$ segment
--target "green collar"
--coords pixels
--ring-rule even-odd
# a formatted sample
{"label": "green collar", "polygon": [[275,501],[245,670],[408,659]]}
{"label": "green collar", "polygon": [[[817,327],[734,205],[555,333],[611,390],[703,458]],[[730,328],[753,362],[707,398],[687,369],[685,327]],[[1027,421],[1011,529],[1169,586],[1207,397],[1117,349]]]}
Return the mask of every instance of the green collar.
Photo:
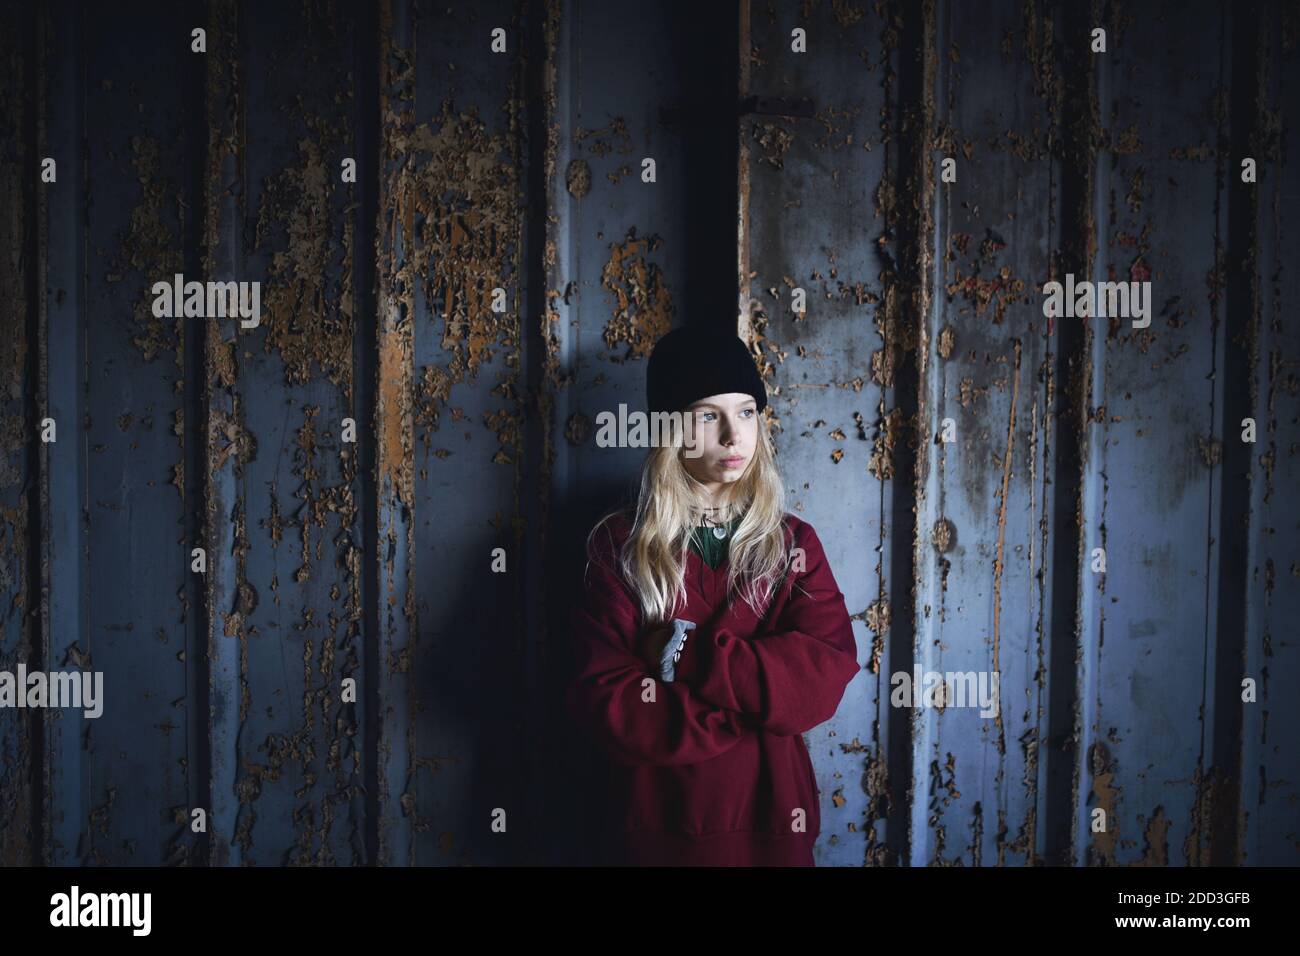
{"label": "green collar", "polygon": [[727,556],[731,538],[742,519],[738,517],[725,525],[726,535],[720,538],[715,533],[718,529],[706,526],[699,526],[694,529],[689,542],[691,550],[700,555],[711,569],[716,569]]}

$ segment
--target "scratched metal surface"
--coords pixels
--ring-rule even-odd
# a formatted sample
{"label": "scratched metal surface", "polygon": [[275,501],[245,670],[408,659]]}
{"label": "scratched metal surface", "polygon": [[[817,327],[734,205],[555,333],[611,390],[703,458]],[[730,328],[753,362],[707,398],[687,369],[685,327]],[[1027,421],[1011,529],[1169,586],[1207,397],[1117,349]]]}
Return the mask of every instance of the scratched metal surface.
{"label": "scratched metal surface", "polygon": [[[900,353],[898,315],[881,279],[889,270],[889,252],[873,242],[888,229],[895,210],[891,193],[876,188],[897,156],[882,141],[894,115],[887,105],[898,81],[885,75],[896,67],[896,54],[876,18],[822,8],[806,26],[812,36],[839,36],[828,57],[802,58],[784,52],[791,29],[803,21],[794,7],[772,12],[754,7],[749,26],[756,55],[748,90],[782,96],[806,92],[815,99],[816,117],[792,121],[779,115],[750,114],[741,118],[740,135],[748,172],[746,199],[752,342],[771,392],[778,461],[786,485],[787,507],[816,528],[852,616],[863,670],[851,684],[835,718],[805,735],[823,796],[818,865],[878,863],[886,853],[887,742],[896,715],[888,710],[889,626],[893,577],[893,445],[906,441],[894,394],[893,359]],[[806,292],[806,312],[794,312],[793,289]],[[859,73],[861,82],[839,85],[833,78]]]}
{"label": "scratched metal surface", "polygon": [[262,326],[239,335],[234,349],[211,361],[233,381],[223,384],[235,403],[212,437],[234,480],[218,500],[216,513],[233,515],[232,581],[221,580],[212,599],[222,626],[215,636],[239,642],[239,679],[220,688],[240,719],[229,759],[239,800],[230,862],[341,864],[364,862],[363,767],[359,707],[340,701],[340,680],[362,675],[362,537],[365,528],[355,447],[341,441],[343,418],[368,418],[355,393],[356,300],[352,282],[358,223],[353,189],[340,181],[341,159],[355,154],[352,91],[354,13],[348,5],[271,6],[238,25],[244,200],[235,213],[243,227],[237,250],[240,274],[262,275]]}
{"label": "scratched metal surface", "polygon": [[[90,722],[77,711],[48,710],[45,722],[49,763],[44,807],[50,840],[44,851],[51,863],[155,862],[184,855],[184,809],[189,803],[186,629],[187,551],[181,529],[185,512],[185,432],[178,399],[183,370],[184,327],[153,316],[140,288],[143,275],[181,270],[194,183],[187,181],[187,140],[180,134],[188,89],[183,81],[158,88],[146,66],[184,76],[183,51],[171,50],[154,59],[148,39],[102,9],[88,10],[81,29],[103,41],[84,47],[81,63],[96,83],[81,85],[71,63],[49,79],[68,115],[49,114],[49,150],[59,161],[59,189],[52,190],[46,287],[55,300],[75,295],[77,310],[50,320],[45,354],[51,415],[58,422],[58,440],[48,451],[48,630],[43,655],[46,668],[78,666],[102,672],[106,697],[102,717]],[[54,202],[85,209],[54,216]],[[64,34],[53,40],[69,53],[75,40]],[[164,22],[179,29],[184,18],[168,16]]]}
{"label": "scratched metal surface", "polygon": [[[706,94],[686,81],[691,5],[210,3],[197,21],[179,6],[141,3],[45,16],[5,3],[0,160],[0,291],[7,307],[0,524],[1,658],[105,671],[105,716],[0,711],[0,862],[422,865],[581,862],[597,857],[602,767],[567,726],[555,691],[566,677],[565,625],[586,528],[633,483],[643,450],[596,447],[596,414],[640,406],[649,345],[676,323],[716,319],[694,296],[711,282],[731,301],[731,262],[710,278],[703,263],[705,126],[720,126]],[[848,602],[863,668],[834,719],[806,735],[823,798],[819,865],[1300,863],[1295,655],[1299,342],[1285,305],[1295,296],[1294,251],[1297,6],[1199,2],[1090,6],[1032,4],[739,5],[740,93],[812,100],[806,119],[760,108],[739,118],[737,204],[716,225],[738,241],[740,332],[764,364],[789,507],[817,527]],[[1042,316],[1041,283],[1065,275],[1153,280],[1152,327]],[[148,285],[179,270],[189,278],[261,279],[263,324],[153,318]],[[890,674],[921,669],[1001,672],[999,717],[890,707]],[[59,184],[33,192],[22,181],[43,154],[59,156]],[[47,447],[30,438],[47,408],[61,439]],[[1110,51],[1088,54],[1087,31],[1105,24]],[[1242,185],[1237,163],[1252,151],[1261,181]],[[793,27],[808,29],[810,55],[788,52]],[[189,808],[207,808],[209,834],[190,832]],[[1241,677],[1258,679],[1259,703],[1240,704]],[[209,52],[189,53],[189,29],[203,24]],[[1258,445],[1236,440],[1247,414],[1258,421]],[[358,183],[339,182],[343,157],[358,157]],[[206,547],[207,575],[188,571],[194,545]],[[806,317],[791,314],[792,287],[808,290]],[[942,157],[957,158],[957,182],[938,182]],[[657,183],[641,182],[642,157],[655,157]],[[499,25],[507,51],[480,54]],[[342,678],[357,679],[357,703],[341,700]],[[343,418],[356,419],[358,444],[342,442]],[[1093,548],[1106,549],[1106,574],[1091,572]]]}
{"label": "scratched metal surface", "polygon": [[1258,864],[1294,865],[1296,858],[1297,799],[1285,782],[1297,777],[1297,747],[1289,728],[1300,727],[1300,695],[1287,692],[1287,675],[1295,674],[1299,651],[1293,638],[1300,615],[1300,557],[1296,552],[1295,530],[1300,523],[1300,502],[1293,490],[1300,486],[1300,441],[1296,433],[1300,410],[1300,323],[1296,323],[1292,304],[1300,294],[1300,278],[1291,264],[1300,208],[1300,190],[1282,162],[1300,148],[1300,74],[1295,61],[1295,18],[1284,31],[1267,24],[1259,50],[1267,68],[1261,70],[1259,93],[1277,119],[1267,157],[1274,184],[1247,207],[1256,229],[1259,301],[1258,340],[1250,409],[1260,426],[1260,450],[1250,491],[1251,527],[1260,529],[1248,537],[1245,659],[1247,672],[1260,674],[1261,693],[1273,687],[1267,707],[1249,710],[1243,723],[1243,801],[1255,825],[1244,846]]}
{"label": "scratched metal surface", "polygon": [[1045,652],[1047,589],[1036,588],[1036,574],[1045,566],[1051,499],[1044,472],[1053,439],[1046,409],[1053,380],[1048,363],[1049,335],[1036,288],[1048,276],[1050,250],[1057,245],[1052,178],[1058,169],[1046,144],[1052,125],[1051,85],[1041,72],[1056,69],[1040,23],[1003,4],[982,15],[958,4],[937,7],[935,101],[939,155],[956,159],[957,182],[935,185],[933,308],[926,317],[931,364],[926,435],[932,440],[950,418],[955,434],[952,442],[932,444],[921,509],[917,652],[922,671],[999,672],[999,712],[985,717],[978,708],[926,709],[915,715],[914,785],[928,795],[911,803],[912,864],[1021,865],[1033,858],[1038,806],[1037,750],[1045,716],[1035,675]]}
{"label": "scratched metal surface", "polygon": [[[520,501],[527,493],[521,428],[524,411],[520,277],[524,220],[518,207],[522,175],[517,54],[521,30],[509,3],[465,6],[443,18],[421,9],[409,48],[415,76],[402,208],[412,229],[405,274],[411,281],[413,456],[413,534],[400,542],[412,572],[414,645],[407,660],[415,719],[401,728],[412,759],[400,794],[410,815],[397,829],[411,828],[411,863],[504,863],[520,856],[530,832],[523,767],[531,733],[524,718],[530,707],[523,623]],[[507,28],[510,52],[490,57],[462,56],[491,26]],[[493,835],[491,825],[497,808],[505,812],[506,832]],[[491,572],[494,548],[503,548],[505,572]],[[492,289],[505,290],[504,312],[493,311]]]}
{"label": "scratched metal surface", "polygon": [[1126,25],[1116,37],[1116,55],[1098,64],[1099,102],[1109,108],[1110,144],[1098,154],[1094,209],[1098,240],[1093,275],[1152,281],[1152,324],[1142,331],[1121,320],[1096,320],[1090,353],[1093,393],[1083,515],[1084,552],[1105,548],[1106,574],[1084,573],[1081,591],[1082,646],[1079,754],[1085,759],[1080,778],[1094,796],[1078,805],[1078,824],[1085,833],[1093,806],[1103,808],[1115,824],[1078,845],[1075,852],[1098,863],[1196,861],[1200,803],[1210,793],[1202,775],[1214,759],[1205,730],[1214,723],[1213,682],[1232,677],[1209,665],[1217,638],[1214,607],[1222,592],[1213,585],[1224,561],[1217,530],[1223,499],[1219,462],[1227,423],[1222,421],[1225,333],[1238,324],[1225,308],[1215,262],[1225,255],[1228,210],[1246,191],[1221,182],[1216,144],[1226,144],[1225,113],[1211,110],[1234,51],[1202,25],[1220,14],[1213,4],[1189,11],[1171,5]]}
{"label": "scratched metal surface", "polygon": [[[38,592],[31,577],[33,568],[21,558],[29,552],[31,532],[31,486],[35,470],[25,429],[30,418],[29,399],[39,388],[28,356],[38,347],[28,323],[15,321],[8,324],[2,364],[3,394],[0,398],[0,433],[3,437],[0,468],[0,601],[8,610],[0,627],[0,669],[12,670],[17,662],[28,657],[39,636],[37,622],[32,619],[30,601]],[[28,72],[34,69],[34,51],[22,48],[23,24],[0,35],[0,97],[0,110],[8,118],[7,132],[0,141],[0,273],[0,294],[14,316],[26,316],[32,303],[28,280],[36,264],[26,261],[29,235],[38,213],[22,183],[23,172],[35,163],[35,145],[23,134],[34,120],[37,102],[21,98]],[[26,861],[40,828],[35,813],[40,761],[33,734],[37,711],[0,710],[0,835],[0,865],[12,865]]]}

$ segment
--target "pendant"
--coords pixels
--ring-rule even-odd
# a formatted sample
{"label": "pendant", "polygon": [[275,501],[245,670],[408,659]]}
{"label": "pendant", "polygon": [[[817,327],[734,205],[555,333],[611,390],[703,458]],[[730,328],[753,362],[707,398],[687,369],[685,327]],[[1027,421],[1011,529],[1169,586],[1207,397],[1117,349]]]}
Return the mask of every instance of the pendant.
{"label": "pendant", "polygon": [[727,533],[727,529],[721,526],[713,528],[713,535],[718,539],[722,539],[726,537]]}

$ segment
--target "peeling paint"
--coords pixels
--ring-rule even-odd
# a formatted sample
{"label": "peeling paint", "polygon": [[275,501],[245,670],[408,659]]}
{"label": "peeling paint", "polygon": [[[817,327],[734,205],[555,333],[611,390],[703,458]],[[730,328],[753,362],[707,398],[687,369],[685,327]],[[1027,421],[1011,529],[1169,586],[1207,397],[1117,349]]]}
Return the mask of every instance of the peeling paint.
{"label": "peeling paint", "polygon": [[[812,5],[801,18],[844,31],[847,57],[877,81],[845,93],[809,74],[819,106],[811,119],[744,120],[738,219],[741,333],[771,390],[767,424],[799,423],[781,438],[795,511],[842,486],[856,509],[842,530],[854,543],[845,572],[872,643],[860,698],[845,705],[865,731],[835,727],[832,846],[852,844],[864,863],[1169,865],[1171,841],[1193,865],[1241,853],[1261,816],[1293,798],[1272,764],[1234,768],[1208,742],[1190,782],[1144,783],[1140,755],[1109,694],[1057,691],[1072,668],[1124,666],[1123,641],[1150,642],[1166,622],[1130,620],[1132,590],[1089,572],[1085,542],[1114,548],[1127,514],[1116,469],[1151,456],[1164,426],[1181,427],[1167,470],[1169,503],[1202,485],[1227,515],[1208,537],[1201,573],[1220,572],[1231,540],[1263,541],[1240,571],[1263,620],[1246,645],[1266,698],[1290,660],[1276,621],[1300,558],[1286,553],[1286,470],[1300,453],[1287,403],[1300,389],[1279,303],[1287,293],[1282,200],[1287,112],[1274,104],[1298,29],[1294,10],[1260,20],[1256,85],[1242,88],[1241,43],[1227,42],[1200,130],[1178,139],[1114,106],[1104,128],[1096,93],[1128,79],[1113,65],[1084,56],[1074,27],[1105,15],[1113,43],[1144,28],[1126,8],[1068,10],[1024,0],[992,29],[993,50],[981,50],[955,5]],[[377,763],[378,863],[467,862],[472,845],[442,803],[472,755],[425,753],[449,720],[439,649],[447,624],[428,596],[430,531],[443,516],[432,493],[469,461],[507,491],[473,518],[482,541],[510,545],[513,628],[499,649],[530,683],[553,651],[538,614],[537,561],[548,561],[553,482],[591,473],[587,387],[624,386],[679,310],[668,263],[680,237],[628,228],[596,251],[568,215],[594,192],[628,186],[647,131],[617,116],[597,131],[565,124],[583,84],[565,64],[580,14],[551,1],[538,12],[542,63],[512,62],[503,93],[442,83],[461,63],[425,63],[427,9],[383,3],[373,50],[344,7],[323,0],[282,13],[333,88],[261,94],[275,37],[260,34],[261,13],[221,1],[209,11],[210,54],[202,69],[209,140],[174,149],[163,123],[122,134],[104,168],[127,173],[113,251],[97,250],[91,282],[130,303],[118,319],[131,375],[163,377],[174,402],[94,408],[85,452],[93,465],[146,447],[153,419],[180,456],[150,463],[144,484],[198,526],[216,574],[166,591],[177,631],[113,619],[95,632],[142,637],[211,696],[212,712],[192,734],[213,746],[178,763],[190,799],[206,794],[227,813],[204,844],[190,837],[169,780],[157,848],[118,837],[128,791],[94,782],[72,816],[88,844],[35,850],[101,864],[163,853],[169,862],[240,863],[327,864],[370,837],[356,811],[364,758]],[[12,612],[0,646],[0,664],[41,654],[33,517],[42,476],[28,473],[30,371],[50,358],[26,334],[46,302],[29,301],[35,228],[46,213],[12,186],[0,186],[0,291],[22,318],[0,371],[9,403],[0,408],[0,575]],[[1104,253],[1106,276],[1166,282],[1179,249],[1156,221],[1172,177],[1219,179],[1211,262],[1195,266],[1202,293],[1167,297],[1149,330],[1040,321],[1037,294],[1047,277],[1091,271]],[[972,651],[965,634],[1025,686],[1003,685],[1004,714],[974,741],[955,712],[894,714],[881,709],[888,669]],[[256,333],[220,321],[192,327],[151,316],[146,280],[196,263],[208,274],[264,265],[265,318]],[[798,271],[749,227],[779,183],[785,216],[817,213],[803,176],[813,167],[836,190],[865,156],[882,175],[859,189],[858,235],[830,237]],[[0,762],[0,862],[34,856],[38,778],[32,726],[6,723]],[[1002,202],[981,208],[936,181],[935,156],[958,156],[963,177],[1023,169]],[[951,109],[986,63],[1024,80],[994,123]],[[350,71],[323,63],[340,50],[379,73],[379,144],[367,161]],[[1166,377],[1197,374],[1208,353],[1205,418],[1171,419],[1151,399]],[[742,45],[745,83],[768,95],[775,14],[744,9],[774,22]],[[0,36],[1,101],[18,117],[28,48]],[[1243,122],[1269,182],[1243,199],[1230,185]],[[337,682],[357,673],[381,724],[365,744]],[[1258,448],[1239,449],[1220,394],[1262,413]],[[369,209],[337,175],[338,149],[357,147],[372,190]],[[1240,734],[1244,762],[1284,721],[1275,698]],[[376,315],[364,315],[354,267],[374,250]],[[0,138],[0,182],[16,182],[33,157]],[[96,487],[85,522],[118,520],[130,506]],[[111,642],[60,644],[74,665],[113,658]],[[351,413],[374,455],[341,441],[341,413]],[[86,92],[143,100],[129,76]],[[287,692],[268,695],[267,663],[282,654]],[[961,442],[933,441],[944,412],[960,418]],[[821,306],[790,316],[788,291],[798,284]],[[76,187],[99,216],[102,169]],[[1108,833],[1079,832],[1095,806],[1108,809]],[[372,648],[361,636],[366,608],[380,621]],[[1166,567],[1170,542],[1153,542],[1150,567]],[[150,719],[148,732],[177,736],[176,722]],[[516,81],[541,77],[540,98],[522,94]],[[828,327],[850,314],[867,336]],[[831,395],[843,412],[805,412]],[[468,97],[501,105],[489,121]],[[271,133],[276,155],[248,149]],[[203,364],[182,367],[191,343]]]}
{"label": "peeling paint", "polygon": [[659,265],[648,260],[647,255],[659,250],[664,242],[656,236],[638,239],[635,228],[631,228],[624,242],[611,244],[609,257],[602,271],[602,285],[614,298],[613,316],[606,324],[603,335],[606,346],[613,351],[621,342],[628,345],[620,360],[648,358],[655,342],[671,329],[674,308],[665,277]]}

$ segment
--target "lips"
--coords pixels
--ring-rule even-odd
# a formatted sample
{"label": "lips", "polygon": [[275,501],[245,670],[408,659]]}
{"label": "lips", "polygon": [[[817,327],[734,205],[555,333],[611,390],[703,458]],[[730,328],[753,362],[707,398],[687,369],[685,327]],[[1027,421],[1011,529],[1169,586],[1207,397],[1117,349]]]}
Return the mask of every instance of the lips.
{"label": "lips", "polygon": [[720,464],[728,468],[736,468],[740,467],[744,464],[746,459],[742,457],[732,457],[728,458],[725,458],[720,461]]}

